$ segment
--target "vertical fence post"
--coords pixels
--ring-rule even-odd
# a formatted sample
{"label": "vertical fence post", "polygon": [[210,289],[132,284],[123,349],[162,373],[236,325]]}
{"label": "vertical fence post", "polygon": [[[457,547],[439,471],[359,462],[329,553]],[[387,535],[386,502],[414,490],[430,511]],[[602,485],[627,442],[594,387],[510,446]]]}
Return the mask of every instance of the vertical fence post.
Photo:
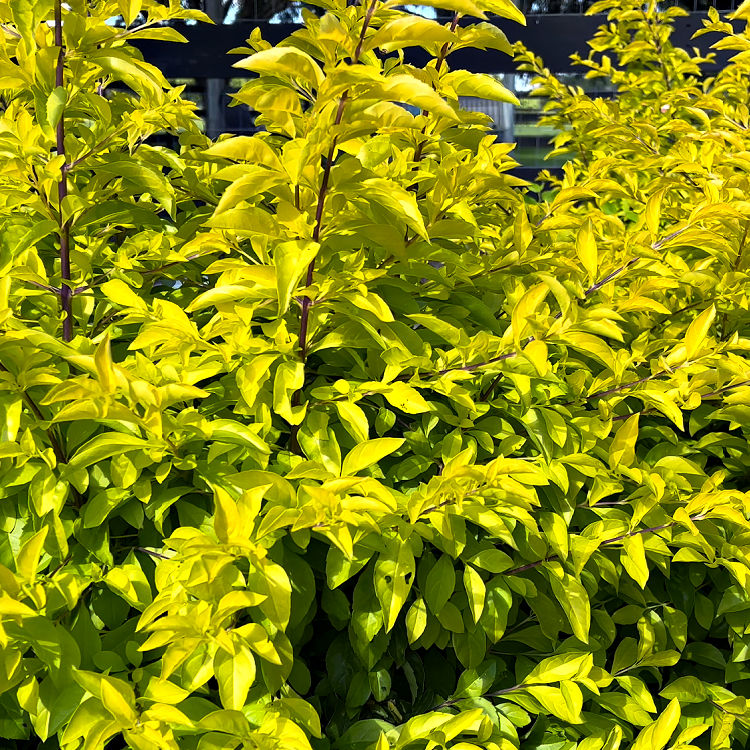
{"label": "vertical fence post", "polygon": [[[500,121],[496,123],[496,127],[499,132],[502,142],[507,143],[514,142],[515,135],[514,130],[516,110],[515,106],[511,103],[501,102],[499,105]],[[505,87],[510,91],[515,92],[515,74],[511,73],[505,73],[499,77]]]}
{"label": "vertical fence post", "polygon": [[[204,107],[206,131],[210,138],[215,138],[225,130],[225,111],[224,100],[226,83],[224,79],[205,78],[204,91]],[[204,10],[215,23],[223,24],[223,5],[222,0],[204,0]]]}

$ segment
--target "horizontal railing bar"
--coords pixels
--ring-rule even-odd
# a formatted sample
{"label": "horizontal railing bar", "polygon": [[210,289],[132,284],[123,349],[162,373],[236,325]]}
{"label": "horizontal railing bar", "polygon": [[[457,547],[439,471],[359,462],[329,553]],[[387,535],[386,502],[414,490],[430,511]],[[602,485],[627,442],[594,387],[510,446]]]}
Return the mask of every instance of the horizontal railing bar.
{"label": "horizontal railing bar", "polygon": [[[178,26],[179,31],[187,38],[189,43],[180,47],[173,43],[151,40],[140,40],[136,42],[147,61],[158,66],[168,78],[233,78],[242,76],[231,64],[239,58],[225,54],[231,49],[243,46],[254,27],[259,27],[264,39],[273,44],[278,43],[300,27],[296,24],[242,21],[231,24],[213,26],[205,24]],[[546,67],[557,73],[581,69],[571,65],[570,56],[575,53],[587,54],[587,43],[603,20],[603,16],[586,16],[575,14],[529,15],[526,27],[496,17],[489,20],[505,32],[511,42],[520,41],[535,53],[542,56]],[[513,61],[508,55],[492,50],[459,50],[450,56],[451,67],[486,73],[512,73],[517,71]],[[678,46],[690,48],[695,47],[708,53],[710,45],[716,39],[710,34],[691,41],[692,35],[701,28],[705,13],[697,12],[675,20],[673,43]],[[407,54],[408,61],[421,66],[428,60],[427,52],[417,49],[408,49]],[[715,64],[705,66],[708,73],[714,72],[724,65],[731,53],[718,51]]]}

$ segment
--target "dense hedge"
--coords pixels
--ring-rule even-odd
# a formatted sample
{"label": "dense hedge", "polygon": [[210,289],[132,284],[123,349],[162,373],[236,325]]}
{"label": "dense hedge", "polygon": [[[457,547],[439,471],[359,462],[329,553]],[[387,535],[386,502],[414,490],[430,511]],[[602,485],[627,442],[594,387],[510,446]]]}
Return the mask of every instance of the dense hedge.
{"label": "dense hedge", "polygon": [[[750,581],[748,287],[750,208],[749,35],[711,16],[705,31],[739,54],[715,77],[701,74],[702,58],[670,45],[670,20],[680,12],[630,0],[603,0],[591,10],[610,12],[581,65],[619,90],[616,100],[594,99],[554,78],[532,54],[516,48],[520,68],[533,72],[568,161],[563,179],[539,188],[512,177],[512,146],[494,142],[485,116],[459,110],[459,95],[515,100],[493,77],[449,69],[450,52],[468,46],[514,53],[503,33],[478,20],[493,12],[523,22],[510,0],[428,0],[457,13],[445,26],[376,0],[360,5],[320,1],[325,12],[273,49],[254,32],[237,66],[258,74],[236,94],[237,103],[255,109],[264,132],[210,142],[199,131],[192,106],[127,44],[132,37],[180,38],[160,20],[202,16],[173,2],[1,3],[0,346],[0,737],[70,750],[128,746],[137,750],[388,750],[692,750],[743,747],[749,732]],[[401,50],[421,45],[432,57],[423,70],[408,63]],[[148,143],[164,129],[180,135],[179,152]],[[734,18],[750,19],[747,0]],[[126,29],[107,23],[120,13]]]}

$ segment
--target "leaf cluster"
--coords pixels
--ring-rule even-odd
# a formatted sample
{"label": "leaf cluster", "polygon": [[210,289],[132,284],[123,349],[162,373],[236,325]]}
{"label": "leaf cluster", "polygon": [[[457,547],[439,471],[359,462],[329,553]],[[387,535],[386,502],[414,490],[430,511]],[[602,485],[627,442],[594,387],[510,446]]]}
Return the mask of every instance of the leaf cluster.
{"label": "leaf cluster", "polygon": [[[261,133],[206,141],[190,105],[127,42],[138,35],[175,36],[161,21],[197,15],[174,4],[71,1],[52,25],[53,2],[2,4],[0,149],[8,167],[0,175],[0,666],[0,736],[12,740],[34,736],[64,750],[116,747],[179,750],[517,750],[721,750],[747,741],[750,729],[748,504],[750,385],[748,354],[748,36],[712,14],[704,30],[738,53],[719,75],[703,77],[704,59],[670,45],[672,11],[630,0],[603,0],[591,10],[610,12],[581,65],[618,89],[615,100],[595,99],[558,81],[527,51],[517,50],[520,68],[533,72],[558,135],[554,147],[571,155],[563,178],[546,189],[513,178],[512,146],[495,143],[485,116],[460,110],[459,96],[515,100],[496,79],[449,68],[450,53],[465,46],[513,52],[486,14],[524,20],[509,0],[429,0],[456,15],[445,25],[407,13],[393,2],[320,0],[322,11],[276,48],[253,32],[236,66],[256,74],[234,97],[257,112]],[[417,45],[431,57],[422,69],[408,63],[402,50]],[[153,144],[163,130],[180,137],[176,151]],[[734,17],[750,19],[747,1]]]}

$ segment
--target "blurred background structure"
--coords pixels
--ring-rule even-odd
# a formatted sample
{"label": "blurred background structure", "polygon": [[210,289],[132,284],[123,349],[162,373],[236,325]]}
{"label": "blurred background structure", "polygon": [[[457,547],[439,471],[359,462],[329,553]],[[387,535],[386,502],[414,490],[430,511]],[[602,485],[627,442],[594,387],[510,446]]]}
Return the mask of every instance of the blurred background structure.
{"label": "blurred background structure", "polygon": [[[215,21],[215,26],[200,24],[180,28],[191,43],[182,48],[163,42],[140,42],[144,57],[160,67],[173,82],[186,85],[187,96],[197,103],[208,134],[214,137],[223,132],[245,134],[255,132],[253,113],[242,106],[231,107],[231,95],[242,83],[242,71],[232,68],[233,57],[226,54],[230,49],[243,46],[253,27],[260,26],[265,39],[274,43],[286,37],[300,23],[303,9],[320,10],[299,0],[184,0],[184,4],[203,10]],[[460,52],[451,57],[453,66],[494,75],[501,79],[506,87],[516,92],[520,102],[519,107],[475,98],[461,99],[463,107],[489,114],[496,136],[504,142],[516,142],[515,158],[525,167],[524,171],[559,167],[561,162],[544,161],[548,142],[555,132],[538,124],[545,100],[536,96],[528,76],[516,72],[512,59],[497,51],[473,51],[467,54]],[[547,67],[557,74],[562,74],[572,83],[590,91],[598,82],[586,80],[570,63],[569,56],[577,51],[586,57],[588,41],[603,18],[583,15],[595,0],[515,0],[528,19],[526,28],[500,18],[489,19],[504,31],[511,42],[522,41],[532,51],[543,58]],[[707,36],[691,43],[691,35],[699,29],[708,9],[715,6],[722,14],[736,9],[742,0],[663,0],[662,7],[677,5],[689,11],[689,16],[677,19],[673,41],[680,46],[700,46],[705,52],[711,43]],[[413,11],[441,21],[443,12],[427,6],[407,5]],[[614,92],[596,90],[606,97]]]}

